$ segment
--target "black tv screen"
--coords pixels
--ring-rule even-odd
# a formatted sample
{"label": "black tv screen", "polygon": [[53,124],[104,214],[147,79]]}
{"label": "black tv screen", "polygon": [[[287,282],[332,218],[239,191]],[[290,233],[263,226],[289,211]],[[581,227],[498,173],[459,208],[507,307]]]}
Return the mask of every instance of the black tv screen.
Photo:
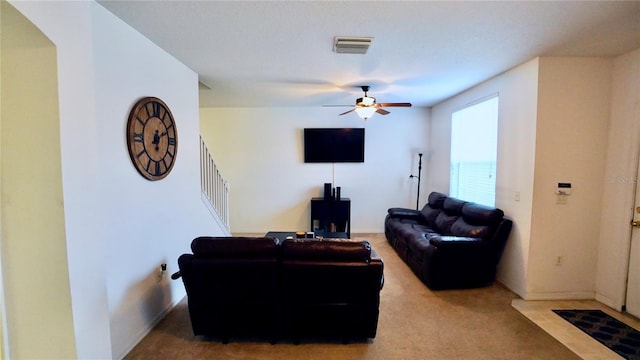
{"label": "black tv screen", "polygon": [[365,146],[365,128],[304,128],[304,163],[324,163],[347,162],[364,162]]}

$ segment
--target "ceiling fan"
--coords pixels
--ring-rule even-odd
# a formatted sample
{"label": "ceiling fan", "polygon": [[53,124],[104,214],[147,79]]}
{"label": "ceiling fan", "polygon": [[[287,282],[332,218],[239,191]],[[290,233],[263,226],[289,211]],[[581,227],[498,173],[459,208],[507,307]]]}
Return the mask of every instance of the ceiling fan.
{"label": "ceiling fan", "polygon": [[[364,93],[364,97],[356,99],[355,107],[352,109],[338,115],[344,115],[355,111],[358,115],[360,117],[365,120],[369,119],[374,113],[378,113],[382,115],[386,115],[390,113],[382,107],[410,107],[413,105],[407,102],[399,103],[376,103],[376,99],[368,96],[369,86],[360,86]],[[327,106],[352,106],[350,105],[324,105]]]}

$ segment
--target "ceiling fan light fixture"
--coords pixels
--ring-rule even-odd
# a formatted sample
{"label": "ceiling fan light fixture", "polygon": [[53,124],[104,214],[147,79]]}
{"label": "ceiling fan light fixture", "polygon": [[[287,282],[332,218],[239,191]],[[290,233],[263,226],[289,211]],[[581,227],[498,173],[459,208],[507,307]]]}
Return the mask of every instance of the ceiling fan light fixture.
{"label": "ceiling fan light fixture", "polygon": [[364,120],[368,120],[375,113],[377,109],[374,107],[358,107],[354,110],[358,115],[358,116]]}
{"label": "ceiling fan light fixture", "polygon": [[334,39],[334,45],[333,49],[335,53],[350,54],[366,54],[368,50],[373,39],[373,37],[358,37],[336,36]]}
{"label": "ceiling fan light fixture", "polygon": [[373,106],[375,103],[375,98],[366,96],[362,98],[358,98],[356,102],[356,106]]}
{"label": "ceiling fan light fixture", "polygon": [[[352,108],[352,109],[342,113],[339,116],[348,114],[352,112],[356,112],[359,117],[365,120],[369,119],[376,112],[382,115],[388,115],[390,112],[384,109],[383,107],[412,107],[411,103],[406,102],[400,103],[376,103],[376,99],[368,96],[369,86],[363,85],[361,88],[364,93],[364,96],[356,99],[355,107]],[[348,105],[324,105],[327,106],[350,106]]]}

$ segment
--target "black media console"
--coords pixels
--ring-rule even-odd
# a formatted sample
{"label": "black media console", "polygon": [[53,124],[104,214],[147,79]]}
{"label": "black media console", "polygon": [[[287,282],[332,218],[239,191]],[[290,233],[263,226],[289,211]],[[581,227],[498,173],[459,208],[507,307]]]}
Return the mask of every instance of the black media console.
{"label": "black media console", "polygon": [[331,199],[319,198],[311,198],[311,229],[316,235],[320,235],[326,237],[343,237],[350,238],[350,198]]}

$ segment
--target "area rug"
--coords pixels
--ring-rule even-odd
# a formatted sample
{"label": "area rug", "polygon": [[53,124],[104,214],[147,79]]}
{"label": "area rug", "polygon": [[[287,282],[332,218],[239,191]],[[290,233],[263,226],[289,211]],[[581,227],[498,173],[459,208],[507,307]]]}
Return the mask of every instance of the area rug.
{"label": "area rug", "polygon": [[616,319],[612,317],[600,310],[551,310],[578,328],[610,349],[626,359],[640,359],[640,332]]}

